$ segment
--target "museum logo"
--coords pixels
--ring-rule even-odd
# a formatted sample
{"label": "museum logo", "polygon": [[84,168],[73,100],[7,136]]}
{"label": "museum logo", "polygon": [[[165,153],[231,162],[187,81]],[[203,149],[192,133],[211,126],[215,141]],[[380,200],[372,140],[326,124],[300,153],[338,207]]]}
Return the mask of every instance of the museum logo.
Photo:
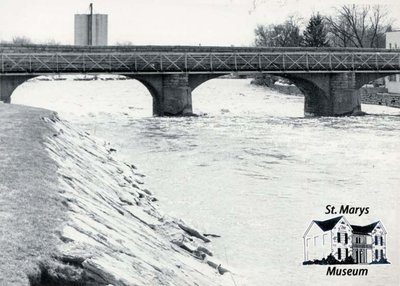
{"label": "museum logo", "polygon": [[[303,265],[309,265],[313,264],[324,265],[381,264],[389,264],[386,254],[387,252],[387,244],[386,246],[387,233],[381,221],[377,221],[368,225],[362,226],[350,224],[344,216],[340,216],[323,221],[313,220],[307,229],[303,237],[304,243],[304,260]],[[338,275],[342,276],[361,275],[368,275],[368,269],[341,269],[334,267],[328,267],[327,275]]]}

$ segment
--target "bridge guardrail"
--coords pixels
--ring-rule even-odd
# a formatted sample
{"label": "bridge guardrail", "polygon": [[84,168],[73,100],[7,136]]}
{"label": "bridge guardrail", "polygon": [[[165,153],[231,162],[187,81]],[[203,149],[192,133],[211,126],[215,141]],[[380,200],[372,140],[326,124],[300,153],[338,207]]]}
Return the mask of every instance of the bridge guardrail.
{"label": "bridge guardrail", "polygon": [[123,53],[0,53],[0,70],[2,74],[41,74],[64,73],[119,73],[123,74],[186,73],[219,73],[224,74],[234,72],[246,72],[250,73],[259,72],[281,73],[310,72],[339,72],[350,71],[367,73],[372,72],[400,72],[400,53],[386,52],[299,52],[222,53],[200,53],[183,52],[173,53],[145,52]]}

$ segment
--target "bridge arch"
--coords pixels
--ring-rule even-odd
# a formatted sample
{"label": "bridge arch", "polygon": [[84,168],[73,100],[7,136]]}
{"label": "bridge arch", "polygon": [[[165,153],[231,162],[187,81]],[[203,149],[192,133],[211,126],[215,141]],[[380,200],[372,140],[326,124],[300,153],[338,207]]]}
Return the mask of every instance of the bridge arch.
{"label": "bridge arch", "polygon": [[[394,76],[396,77],[397,84],[399,84],[397,79],[400,75],[400,73],[391,73],[391,74],[374,73],[367,75],[360,75],[359,77],[358,90],[362,99],[362,104],[385,105],[391,107],[400,107],[400,100],[398,96],[394,95],[394,96],[388,93],[388,88],[389,88],[387,84],[389,79],[389,85],[390,83],[389,77]],[[375,86],[371,89],[372,88],[363,88],[364,85],[376,82],[376,81],[380,80],[385,84],[384,88],[382,85]]]}
{"label": "bridge arch", "polygon": [[[122,116],[146,117],[151,116],[152,108],[152,96],[147,87],[142,83],[136,80],[116,80],[113,74],[96,74],[76,74],[73,76],[67,74],[55,75],[45,75],[41,76],[37,75],[26,78],[19,78],[14,84],[14,91],[9,93],[7,103],[13,103],[26,105],[55,110],[64,113],[76,113],[65,107],[77,108],[82,107],[84,108],[78,111],[80,115],[105,114],[109,113],[110,106],[121,107],[119,114]],[[97,77],[100,80],[92,80]]]}
{"label": "bridge arch", "polygon": [[228,74],[192,74],[190,75],[189,76],[189,85],[192,91],[193,91],[202,84],[209,80],[224,76]]}
{"label": "bridge arch", "polygon": [[304,111],[306,115],[323,116],[338,116],[359,114],[361,111],[361,96],[359,91],[362,86],[380,78],[390,75],[389,73],[366,73],[343,72],[339,73],[304,73],[282,74],[275,74],[279,76],[286,78],[295,84],[305,96],[304,107]]}
{"label": "bridge arch", "polygon": [[152,97],[153,113],[153,115],[160,116],[164,115],[163,114],[161,109],[160,109],[162,97],[160,96],[159,95],[162,88],[162,82],[160,78],[161,77],[157,75],[152,77],[138,76],[128,75],[124,75],[128,78],[134,79],[138,81],[145,86],[150,93]]}
{"label": "bridge arch", "polygon": [[132,74],[124,75],[130,78],[135,79],[142,83],[150,92],[153,98],[153,114],[156,116],[187,116],[193,114],[192,101],[192,91],[200,85],[208,80],[222,76],[224,74],[189,74],[182,73],[178,74],[160,74],[138,75],[130,75]]}
{"label": "bridge arch", "polygon": [[278,75],[289,80],[303,93],[304,97],[304,114],[307,116],[327,114],[331,112],[331,107],[329,103],[329,97],[326,92],[327,87],[323,85],[327,82],[323,80],[316,82],[309,78],[300,76],[290,75]]}
{"label": "bridge arch", "polygon": [[[162,75],[158,74],[144,75],[137,75],[125,74],[126,77],[137,80],[145,86],[150,93],[153,99],[153,114],[157,116],[169,116],[192,115],[192,105],[191,92],[197,87],[208,80],[222,75],[198,74],[193,75],[183,74],[170,74]],[[11,103],[11,95],[17,87],[30,79],[40,76],[40,75],[28,75],[0,75],[0,101],[7,103]]]}
{"label": "bridge arch", "polygon": [[3,76],[5,75],[0,75],[0,101],[2,101],[5,103],[11,103],[11,96],[15,89],[26,81],[37,76],[33,75],[11,75]]}
{"label": "bridge arch", "polygon": [[[361,111],[361,103],[359,94],[357,91],[359,87],[368,82],[371,81],[371,77],[364,77],[358,78],[355,73],[347,72],[342,73],[297,73],[279,74],[269,73],[269,74],[285,78],[295,84],[305,96],[304,105],[304,112],[306,116],[339,116],[356,114]],[[199,84],[196,87],[209,79],[218,77],[222,75],[214,75],[211,77],[200,77],[198,80]]]}

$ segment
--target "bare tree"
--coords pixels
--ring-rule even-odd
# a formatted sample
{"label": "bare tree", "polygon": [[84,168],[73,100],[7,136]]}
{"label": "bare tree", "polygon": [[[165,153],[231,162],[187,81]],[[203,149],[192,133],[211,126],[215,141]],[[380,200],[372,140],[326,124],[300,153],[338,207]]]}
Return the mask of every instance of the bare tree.
{"label": "bare tree", "polygon": [[29,37],[25,36],[14,36],[11,40],[11,41],[4,40],[0,40],[0,44],[7,44],[26,45],[40,44],[43,45],[61,45],[61,42],[57,41],[54,39],[49,39],[44,41],[36,42],[32,41]]}
{"label": "bare tree", "polygon": [[282,24],[274,25],[270,25],[266,26],[260,25],[255,29],[255,36],[256,34],[255,43],[256,46],[277,47],[298,47],[302,42],[302,37],[300,31],[300,19],[296,18],[292,16]]}
{"label": "bare tree", "polygon": [[262,25],[258,25],[254,31],[255,35],[255,45],[258,46],[272,46],[272,34],[273,26],[269,25],[269,26]]}
{"label": "bare tree", "polygon": [[362,48],[368,47],[373,48],[384,47],[384,34],[391,24],[391,20],[389,18],[389,14],[386,9],[379,5],[374,6],[364,5],[345,5],[336,10],[336,16],[327,18],[327,21],[330,29],[332,45],[347,47],[358,47]]}
{"label": "bare tree", "polygon": [[130,41],[123,41],[121,42],[116,42],[115,45],[118,46],[131,46],[134,44]]}
{"label": "bare tree", "polygon": [[370,47],[380,47],[382,44],[384,48],[385,46],[385,36],[384,36],[387,31],[391,29],[391,26],[393,21],[389,19],[389,13],[385,8],[384,10],[381,6],[377,5],[372,8],[372,13],[370,21],[372,25],[371,26],[369,33],[371,34],[369,35],[370,41]]}
{"label": "bare tree", "polygon": [[27,45],[32,44],[32,40],[29,38],[25,36],[15,36],[17,37],[13,37],[11,43],[14,44],[23,45]]}
{"label": "bare tree", "polygon": [[49,39],[45,41],[41,44],[46,45],[61,45],[61,44],[60,42],[55,40],[56,39]]}

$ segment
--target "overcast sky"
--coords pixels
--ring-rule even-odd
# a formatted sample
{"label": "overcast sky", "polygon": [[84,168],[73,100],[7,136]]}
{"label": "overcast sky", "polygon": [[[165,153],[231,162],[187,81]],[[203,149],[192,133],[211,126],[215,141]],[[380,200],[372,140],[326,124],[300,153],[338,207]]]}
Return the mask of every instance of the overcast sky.
{"label": "overcast sky", "polygon": [[[312,13],[320,11],[324,14],[332,13],[332,8],[348,2],[341,0],[112,0],[9,0],[0,0],[0,39],[9,40],[14,36],[26,36],[36,41],[45,41],[53,39],[64,44],[73,44],[74,30],[74,13],[87,13],[89,4],[94,2],[95,12],[109,14],[109,45],[118,42],[129,41],[135,44],[150,44],[225,45],[247,46],[253,44],[254,30],[257,24],[267,24],[280,22],[290,15],[297,15],[307,20]],[[379,3],[387,5],[392,17],[399,20],[396,24],[400,26],[400,0],[380,0]],[[353,0],[352,3],[372,3],[366,0]]]}

